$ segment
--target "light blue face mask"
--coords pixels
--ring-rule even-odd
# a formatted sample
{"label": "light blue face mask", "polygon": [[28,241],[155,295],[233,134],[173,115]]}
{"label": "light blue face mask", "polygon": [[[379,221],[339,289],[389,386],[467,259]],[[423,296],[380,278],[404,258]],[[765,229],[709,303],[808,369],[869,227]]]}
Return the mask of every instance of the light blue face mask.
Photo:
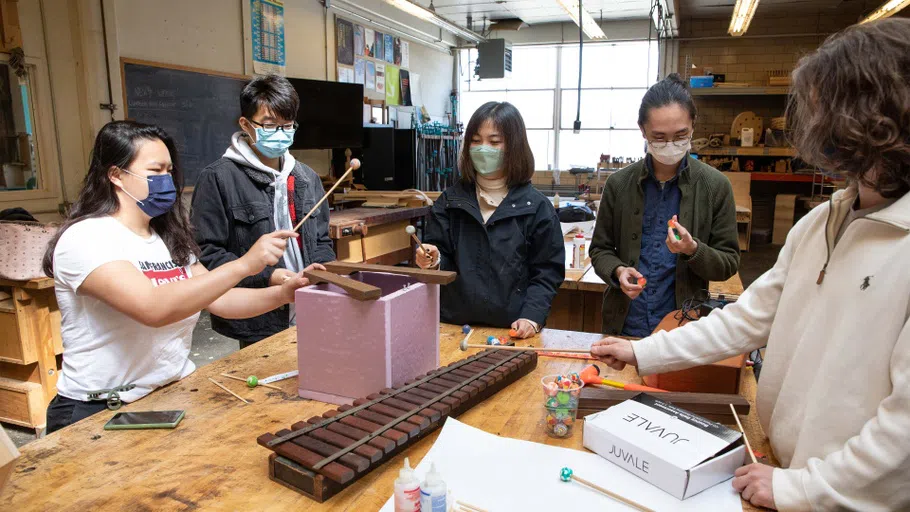
{"label": "light blue face mask", "polygon": [[282,156],[292,144],[296,129],[287,130],[279,129],[269,130],[259,126],[255,127],[256,137],[255,147],[262,155],[268,158],[278,158]]}
{"label": "light blue face mask", "polygon": [[478,174],[485,175],[493,174],[502,168],[503,157],[503,153],[501,149],[496,148],[486,145],[475,146],[470,148],[470,155],[475,170]]}

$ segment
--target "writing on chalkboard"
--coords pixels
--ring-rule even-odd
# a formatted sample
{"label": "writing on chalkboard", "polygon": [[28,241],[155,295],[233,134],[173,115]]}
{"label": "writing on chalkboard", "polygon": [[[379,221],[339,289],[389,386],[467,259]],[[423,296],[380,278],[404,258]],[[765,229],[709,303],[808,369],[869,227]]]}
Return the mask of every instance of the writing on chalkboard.
{"label": "writing on chalkboard", "polygon": [[126,115],[128,119],[160,126],[174,139],[187,186],[194,186],[202,169],[222,156],[229,144],[231,135],[239,129],[237,122],[240,116],[239,94],[247,79],[210,73],[176,69],[160,65],[123,60],[123,69]]}

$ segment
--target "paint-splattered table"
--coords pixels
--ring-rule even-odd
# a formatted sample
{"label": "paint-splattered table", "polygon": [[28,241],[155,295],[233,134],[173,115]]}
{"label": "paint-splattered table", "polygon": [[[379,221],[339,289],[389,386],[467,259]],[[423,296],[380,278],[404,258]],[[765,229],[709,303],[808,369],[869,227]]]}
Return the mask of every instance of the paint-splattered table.
{"label": "paint-splattered table", "polygon": [[[270,452],[256,444],[257,436],[334,408],[323,403],[298,399],[295,378],[277,383],[283,392],[263,388],[247,389],[244,384],[219,377],[220,372],[235,371],[237,375],[267,376],[296,369],[296,333],[290,329],[206,366],[185,379],[124,407],[123,411],[186,409],[186,417],[175,430],[105,431],[102,426],[114,414],[108,410],[23,447],[10,482],[0,497],[0,510],[332,510],[371,511],[379,509],[389,496],[405,455],[416,465],[438,436],[433,433],[322,505],[267,479],[267,458]],[[539,402],[541,376],[580,370],[587,362],[562,359],[540,358],[537,369],[461,416],[459,420],[494,434],[582,450],[582,435],[565,440],[551,439],[545,434],[543,408],[527,406]],[[599,339],[599,335],[547,329],[529,344],[556,347],[584,347]],[[462,336],[459,326],[443,325],[440,341],[442,365],[466,357],[458,348]],[[754,448],[765,453],[771,451],[753,410],[743,422]],[[756,385],[750,369],[745,371],[741,388],[744,396],[753,401]],[[251,402],[247,406],[209,382],[211,376]],[[620,372],[606,371],[614,379],[640,382],[632,368]],[[479,328],[476,339],[505,334],[504,330]],[[756,510],[745,503],[744,510]]]}

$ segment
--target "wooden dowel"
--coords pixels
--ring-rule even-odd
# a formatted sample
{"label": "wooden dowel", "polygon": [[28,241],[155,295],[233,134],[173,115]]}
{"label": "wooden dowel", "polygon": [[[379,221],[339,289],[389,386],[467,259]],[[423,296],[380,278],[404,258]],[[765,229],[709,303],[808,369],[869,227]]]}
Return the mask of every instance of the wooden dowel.
{"label": "wooden dowel", "polygon": [[298,223],[293,229],[294,232],[298,231],[303,224],[321,205],[334,191],[341,183],[345,181],[350,174],[355,170],[360,168],[360,161],[357,159],[352,159],[350,166],[342,177],[338,180],[335,183],[311,209]]}
{"label": "wooden dowel", "polygon": [[[548,352],[554,351],[554,349],[550,347],[524,347],[500,345],[465,344],[465,348],[489,349],[496,350],[519,351]],[[559,352],[566,353],[589,354],[591,349],[558,349]]]}
{"label": "wooden dowel", "polygon": [[[248,379],[245,379],[228,374],[224,373],[219,374],[224,377],[232,379],[246,383]],[[257,386],[261,386],[277,390],[282,392],[282,389],[276,386],[268,384],[261,383],[261,381],[257,383]]]}
{"label": "wooden dowel", "polygon": [[729,406],[732,412],[737,425],[743,435],[743,439],[747,450],[753,463],[758,463],[742,425],[735,408],[732,402]]}
{"label": "wooden dowel", "polygon": [[220,383],[211,378],[207,379],[225,391],[229,393],[241,401],[247,404],[249,404],[249,402],[232,391]]}
{"label": "wooden dowel", "polygon": [[617,494],[584,479],[572,473],[571,478],[576,481],[600,492],[614,499],[644,512],[655,512],[654,510],[646,507],[634,501]]}
{"label": "wooden dowel", "polygon": [[469,504],[461,501],[460,500],[456,500],[456,504],[463,508],[472,512],[489,512],[486,510]]}
{"label": "wooden dowel", "polygon": [[421,250],[423,250],[423,246],[422,243],[416,235],[417,234],[410,234],[410,235],[412,239],[417,245]]}

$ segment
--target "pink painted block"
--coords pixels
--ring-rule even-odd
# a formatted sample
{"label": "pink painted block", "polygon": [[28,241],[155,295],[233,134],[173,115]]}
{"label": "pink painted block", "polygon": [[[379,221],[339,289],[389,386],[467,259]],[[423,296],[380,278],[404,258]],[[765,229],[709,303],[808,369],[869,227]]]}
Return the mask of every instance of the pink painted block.
{"label": "pink painted block", "polygon": [[341,288],[325,283],[297,290],[296,301],[299,376],[298,383],[300,397],[336,404],[347,404],[387,387],[398,387],[409,379],[439,367],[439,285],[421,283],[410,277],[384,273],[358,272],[349,277],[379,287],[383,295],[375,301],[362,301],[351,298]]}

